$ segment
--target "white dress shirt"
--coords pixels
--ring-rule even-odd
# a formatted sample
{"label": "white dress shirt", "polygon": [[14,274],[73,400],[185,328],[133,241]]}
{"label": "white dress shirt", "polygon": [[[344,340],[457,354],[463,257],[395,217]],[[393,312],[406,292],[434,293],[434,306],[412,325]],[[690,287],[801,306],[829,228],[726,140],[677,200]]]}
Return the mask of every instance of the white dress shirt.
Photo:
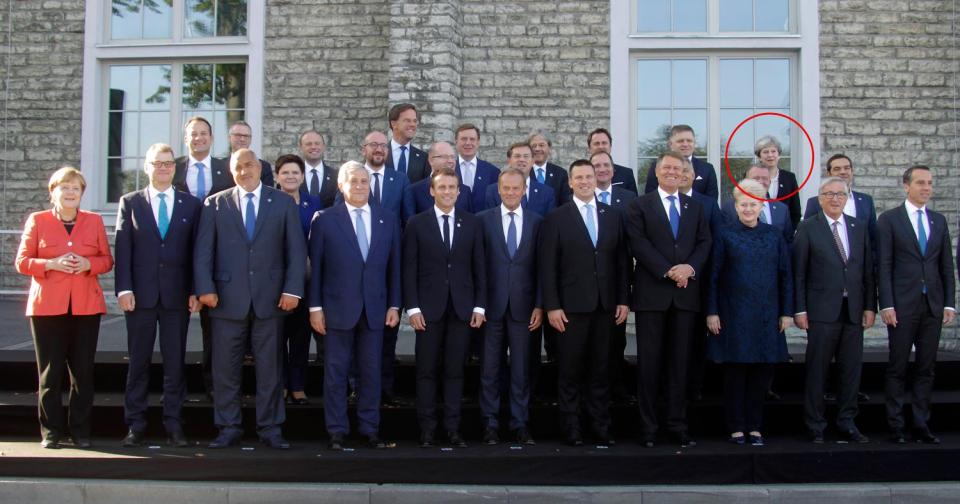
{"label": "white dress shirt", "polygon": [[366,204],[361,207],[357,207],[353,206],[348,203],[345,203],[349,214],[351,223],[355,233],[357,232],[356,225],[356,210],[358,209],[362,210],[361,217],[363,219],[368,245],[372,243],[371,211],[369,204]]}
{"label": "white dress shirt", "polygon": [[772,219],[772,213],[769,201],[763,201],[761,211],[763,213],[765,220],[766,224],[773,224]]}
{"label": "white dress shirt", "polygon": [[660,187],[658,186],[657,190],[661,199],[661,201],[669,221],[669,217],[672,205],[670,200],[667,200],[668,196],[674,196],[674,204],[678,212],[678,215],[682,215],[681,206],[679,196],[679,192],[671,194],[666,192]]}
{"label": "white dress shirt", "polygon": [[375,185],[375,180],[374,173],[379,174],[380,194],[376,195],[382,202],[382,198],[385,180],[385,172],[386,168],[385,165],[381,166],[379,170],[373,169],[369,164],[365,164],[364,167],[367,171],[369,176],[369,184],[371,193],[373,193]]}
{"label": "white dress shirt", "polygon": [[521,241],[523,217],[523,210],[522,205],[519,205],[516,210],[509,210],[505,205],[501,204],[500,207],[501,209],[502,221],[505,243],[506,243],[510,221],[509,213],[514,212],[514,222],[516,229],[518,248]]}
{"label": "white dress shirt", "polygon": [[149,196],[149,203],[152,209],[153,215],[156,223],[159,225],[159,215],[160,199],[157,194],[164,194],[167,210],[167,216],[168,222],[172,223],[173,207],[175,203],[175,192],[172,186],[167,188],[165,191],[159,191],[150,184],[147,189]]}
{"label": "white dress shirt", "polygon": [[472,160],[467,160],[458,155],[458,159],[462,181],[463,184],[473,189],[476,173],[478,158],[475,156]]}
{"label": "white dress shirt", "polygon": [[914,205],[908,200],[906,200],[905,205],[910,223],[914,231],[915,236],[919,241],[919,231],[917,225],[917,212],[921,210],[923,211],[923,217],[922,221],[924,228],[925,235],[929,242],[930,232],[927,211],[925,207],[918,207]]}
{"label": "white dress shirt", "polygon": [[242,222],[246,223],[247,213],[247,203],[248,199],[247,194],[253,194],[254,221],[258,213],[260,199],[262,188],[262,184],[258,183],[257,187],[253,191],[249,192],[237,185],[238,205],[241,211]]}
{"label": "white dress shirt", "polygon": [[778,168],[776,175],[771,177],[771,181],[770,185],[768,189],[768,195],[770,199],[775,199],[778,197],[779,187],[779,170]]}
{"label": "white dress shirt", "polygon": [[574,197],[573,200],[574,201],[586,228],[587,216],[585,206],[588,204],[592,205],[593,221],[595,223],[595,227],[597,231],[598,239],[599,241],[599,225],[597,205],[596,200],[591,200],[587,202],[582,201],[578,197]]}
{"label": "white dress shirt", "polygon": [[612,190],[613,186],[612,184],[604,190],[598,187],[595,188],[595,194],[597,198],[597,202],[604,203],[601,197],[601,193],[607,193],[606,204],[611,205],[613,204],[612,195]]}
{"label": "white dress shirt", "polygon": [[825,214],[828,224],[828,228],[832,237],[834,222],[839,223],[837,228],[840,239],[844,248],[844,253],[848,259],[850,256],[850,246],[844,216],[842,213],[839,219],[835,220]]}
{"label": "white dress shirt", "polygon": [[406,147],[405,156],[407,163],[407,167],[409,168],[411,157],[411,152],[412,148],[410,143],[404,144],[400,144],[391,138],[390,145],[392,153],[392,157],[394,165],[394,169],[399,170],[399,163],[401,151],[400,149],[401,145]]}
{"label": "white dress shirt", "polygon": [[856,218],[857,214],[855,200],[854,196],[852,191],[850,191],[846,202],[843,211],[843,213],[852,217]]}
{"label": "white dress shirt", "polygon": [[546,163],[543,165],[538,165],[534,164],[531,172],[534,178],[539,182],[539,176],[540,170],[542,170],[544,183],[545,185],[548,178],[548,173]]}
{"label": "white dress shirt", "polygon": [[212,193],[211,189],[213,184],[212,171],[212,161],[211,156],[207,155],[204,159],[198,160],[189,155],[186,178],[187,187],[191,195],[197,195],[197,176],[198,172],[196,164],[201,161],[205,168],[203,172],[206,192],[205,196]]}
{"label": "white dress shirt", "polygon": [[305,178],[306,188],[308,192],[311,186],[312,180],[314,176],[319,177],[318,182],[318,191],[322,193],[325,178],[324,175],[324,164],[322,160],[315,166],[311,166],[308,162],[305,161]]}

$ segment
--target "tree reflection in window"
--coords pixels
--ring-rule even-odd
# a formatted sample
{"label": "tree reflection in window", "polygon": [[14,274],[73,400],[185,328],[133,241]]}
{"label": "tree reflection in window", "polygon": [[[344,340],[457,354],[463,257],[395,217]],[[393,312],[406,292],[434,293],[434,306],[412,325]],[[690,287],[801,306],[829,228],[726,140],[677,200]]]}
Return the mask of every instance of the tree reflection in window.
{"label": "tree reflection in window", "polygon": [[189,38],[239,36],[246,36],[247,12],[247,0],[186,0],[185,25],[185,36]]}

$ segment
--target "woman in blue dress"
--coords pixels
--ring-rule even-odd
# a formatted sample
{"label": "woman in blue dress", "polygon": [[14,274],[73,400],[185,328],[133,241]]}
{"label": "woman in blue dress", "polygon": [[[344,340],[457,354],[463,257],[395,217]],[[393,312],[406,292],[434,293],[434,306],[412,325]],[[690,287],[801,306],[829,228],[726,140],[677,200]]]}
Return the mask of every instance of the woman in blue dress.
{"label": "woman in blue dress", "polygon": [[[284,319],[283,335],[285,362],[287,401],[290,404],[304,405],[309,403],[305,391],[311,333],[309,323],[308,303],[301,301],[296,309]],[[311,196],[303,186],[305,164],[299,156],[288,154],[279,157],[274,164],[275,178],[280,189],[293,198],[297,204],[300,220],[305,238],[308,238],[311,222],[315,213],[323,208],[319,197]]]}
{"label": "woman in blue dress", "polygon": [[[731,442],[738,444],[750,443],[758,446],[764,444],[761,430],[763,401],[775,364],[789,359],[783,330],[791,323],[793,311],[793,290],[789,249],[779,229],[757,221],[763,202],[735,188],[734,195],[737,219],[726,223],[714,239],[711,278],[709,285],[707,327],[713,335],[708,342],[708,357],[723,366],[726,419]],[[761,184],[751,179],[739,182],[742,191],[765,198],[766,192]]]}

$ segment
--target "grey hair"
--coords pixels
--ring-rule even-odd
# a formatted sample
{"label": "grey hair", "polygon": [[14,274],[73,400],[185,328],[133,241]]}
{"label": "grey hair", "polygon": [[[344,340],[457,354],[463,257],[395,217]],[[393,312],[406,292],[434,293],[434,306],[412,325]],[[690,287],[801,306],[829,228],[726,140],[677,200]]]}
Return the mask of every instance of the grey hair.
{"label": "grey hair", "polygon": [[352,160],[344,163],[340,166],[338,176],[338,185],[345,183],[348,181],[351,174],[356,171],[361,171],[367,176],[367,171],[363,164],[362,164],[357,161]]}
{"label": "grey hair", "polygon": [[739,182],[739,188],[736,188],[732,191],[735,201],[738,201],[748,193],[759,198],[766,198],[766,190],[760,182],[752,179],[744,179]]}
{"label": "grey hair", "polygon": [[839,177],[832,177],[827,177],[821,180],[819,187],[819,191],[823,191],[824,187],[830,184],[837,183],[842,183],[844,188],[844,193],[849,196],[849,188],[846,181]]}
{"label": "grey hair", "polygon": [[754,152],[757,157],[759,157],[762,150],[768,147],[774,146],[777,149],[778,153],[782,154],[782,146],[779,140],[777,140],[774,136],[770,135],[765,135],[760,138],[756,141],[755,146]]}
{"label": "grey hair", "polygon": [[527,144],[531,143],[535,137],[540,136],[546,140],[548,147],[552,147],[552,142],[547,132],[543,130],[539,129],[534,129],[536,130],[531,131],[527,138]]}

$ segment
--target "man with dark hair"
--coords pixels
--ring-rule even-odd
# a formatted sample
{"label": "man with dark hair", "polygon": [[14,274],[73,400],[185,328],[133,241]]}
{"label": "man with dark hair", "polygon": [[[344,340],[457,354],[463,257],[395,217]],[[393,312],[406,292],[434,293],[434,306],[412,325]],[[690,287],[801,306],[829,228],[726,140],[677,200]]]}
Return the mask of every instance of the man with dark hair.
{"label": "man with dark hair", "polygon": [[[679,124],[671,127],[668,139],[668,149],[681,154],[692,164],[695,174],[692,187],[694,191],[716,200],[719,195],[717,176],[712,164],[693,155],[696,148],[696,142],[694,130],[689,125]],[[656,190],[658,186],[655,167],[657,163],[653,162],[649,168],[644,192],[648,193]]]}
{"label": "man with dark hair", "polygon": [[298,148],[305,162],[303,188],[313,196],[318,197],[321,201],[323,208],[332,207],[338,193],[337,187],[338,173],[337,168],[331,163],[324,161],[324,155],[326,144],[324,136],[312,129],[301,133],[298,139]]}
{"label": "man with dark hair", "polygon": [[928,424],[930,416],[930,400],[933,387],[934,371],[942,326],[951,324],[955,316],[955,284],[951,240],[945,216],[926,208],[933,191],[933,173],[927,166],[917,165],[905,171],[902,181],[906,199],[903,204],[881,214],[877,222],[879,263],[878,282],[880,315],[888,330],[890,348],[885,387],[887,420],[893,443],[906,443],[903,409],[907,398],[906,377],[911,348],[915,348],[915,365],[911,395],[914,436],[919,443],[939,444],[940,440],[931,431]]}
{"label": "man with dark hair", "polygon": [[[402,219],[404,224],[414,216],[436,206],[431,190],[431,179],[428,177],[407,186],[404,192]],[[432,174],[445,169],[454,170],[456,155],[453,147],[447,142],[437,142],[431,146],[428,156]],[[472,198],[469,188],[459,187],[459,191],[455,201],[456,210],[466,213],[473,213],[471,202]]]}
{"label": "man with dark hair", "polygon": [[[600,151],[611,153],[612,145],[612,137],[609,131],[604,128],[598,128],[588,133],[588,146],[589,154],[592,155]],[[612,184],[621,186],[625,189],[631,191],[635,194],[638,194],[638,190],[634,170],[630,168],[616,164],[613,165],[615,170]]]}
{"label": "man with dark hair", "polygon": [[456,172],[461,181],[461,185],[470,188],[472,196],[471,207],[475,213],[484,207],[487,188],[496,186],[500,169],[491,163],[478,157],[478,149],[480,141],[480,129],[471,123],[464,123],[455,132],[455,144],[458,155],[456,166]]}
{"label": "man with dark hair", "polygon": [[[252,127],[246,122],[242,120],[238,120],[231,125],[228,131],[228,138],[231,153],[241,149],[249,149],[252,142]],[[270,163],[260,158],[261,168],[261,182],[268,187],[275,187],[273,173],[273,169]]]}
{"label": "man with dark hair", "polygon": [[[555,197],[551,188],[538,182],[531,177],[532,157],[532,150],[526,142],[516,142],[507,149],[507,167],[518,170],[528,178],[525,193],[522,198],[522,205],[541,216],[545,216],[555,208]],[[484,209],[497,207],[501,204],[500,195],[496,185],[487,188],[486,192]]]}
{"label": "man with dark hair", "polygon": [[412,140],[416,135],[420,119],[419,112],[412,103],[402,103],[393,106],[388,113],[388,122],[392,137],[386,163],[388,168],[396,170],[407,175],[410,182],[416,182],[428,177],[430,170],[426,153],[410,144]]}
{"label": "man with dark hair", "polygon": [[549,161],[551,154],[552,143],[545,132],[536,131],[528,137],[527,142],[531,147],[533,155],[533,165],[530,176],[538,182],[549,186],[553,189],[557,206],[567,202],[572,196],[568,181],[567,171],[562,167]]}

